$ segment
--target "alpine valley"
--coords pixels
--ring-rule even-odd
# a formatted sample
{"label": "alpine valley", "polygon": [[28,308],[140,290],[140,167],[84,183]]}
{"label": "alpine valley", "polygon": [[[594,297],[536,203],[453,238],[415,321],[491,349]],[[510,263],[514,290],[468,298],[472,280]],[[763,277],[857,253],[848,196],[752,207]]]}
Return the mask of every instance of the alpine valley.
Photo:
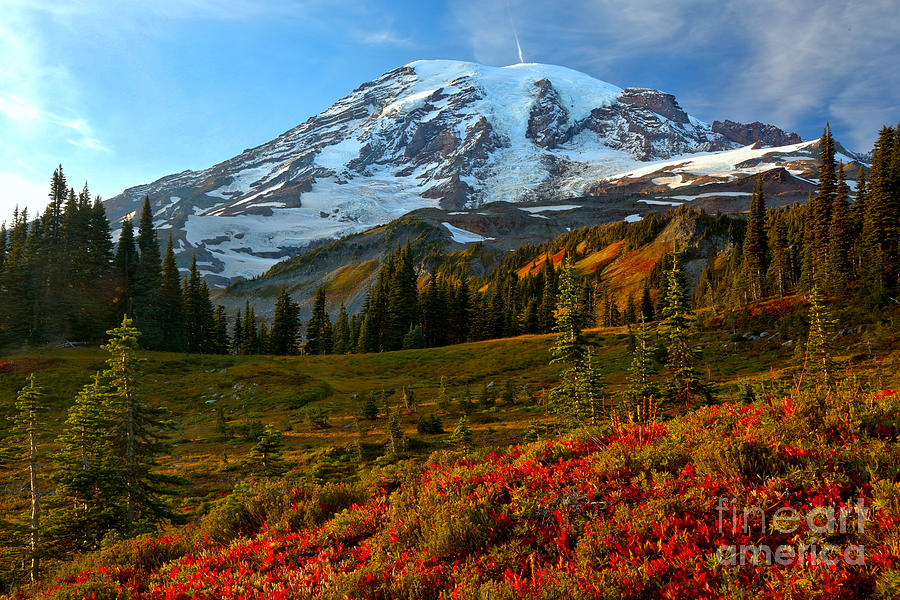
{"label": "alpine valley", "polygon": [[[805,199],[817,181],[818,140],[808,142],[771,124],[718,121],[708,124],[687,114],[671,94],[643,88],[622,89],[567,68],[541,64],[519,64],[500,68],[449,60],[411,62],[362,85],[324,111],[272,140],[204,170],[183,172],[128,189],[104,203],[114,225],[138,214],[145,197],[150,199],[162,243],[172,233],[179,266],[186,267],[195,255],[200,272],[214,288],[261,276],[281,261],[328,245],[328,259],[287,283],[303,304],[318,284],[338,278],[337,267],[352,267],[362,274],[344,300],[357,307],[369,277],[378,272],[374,260],[409,237],[410,226],[444,251],[459,250],[476,242],[496,256],[525,244],[548,241],[569,229],[624,219],[637,220],[645,213],[687,203],[714,212],[744,212],[760,172],[772,206]],[[865,158],[836,144],[837,154],[852,178]],[[242,285],[238,291],[220,296],[225,306],[238,306],[252,290]],[[394,222],[388,230],[377,227]]]}

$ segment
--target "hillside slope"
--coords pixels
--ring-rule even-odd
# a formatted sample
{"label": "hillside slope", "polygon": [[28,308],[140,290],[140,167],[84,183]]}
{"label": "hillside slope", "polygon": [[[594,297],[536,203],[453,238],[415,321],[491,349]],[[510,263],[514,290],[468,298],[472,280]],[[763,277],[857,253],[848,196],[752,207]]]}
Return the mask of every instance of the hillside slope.
{"label": "hillside slope", "polygon": [[[669,422],[619,422],[499,453],[435,454],[420,468],[374,470],[363,485],[306,486],[284,482],[264,483],[224,500],[195,528],[178,534],[123,543],[80,562],[76,571],[40,597],[52,598],[129,596],[137,599],[238,598],[392,598],[427,599],[620,598],[824,598],[897,597],[900,533],[899,493],[885,455],[898,456],[897,431],[875,426],[898,405],[898,395],[890,392],[839,395],[823,408],[814,394],[766,398],[751,404],[708,407]],[[797,517],[775,528],[768,519],[787,511]],[[852,407],[860,417],[853,424],[842,418],[842,411]],[[831,526],[815,519],[828,511],[836,515]]]}

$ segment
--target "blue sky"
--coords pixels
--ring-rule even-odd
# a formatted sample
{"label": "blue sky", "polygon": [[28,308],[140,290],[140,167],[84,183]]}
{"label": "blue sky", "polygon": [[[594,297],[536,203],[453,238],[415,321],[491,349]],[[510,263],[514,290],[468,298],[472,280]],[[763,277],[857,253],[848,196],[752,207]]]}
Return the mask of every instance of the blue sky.
{"label": "blue sky", "polygon": [[565,65],[622,87],[652,87],[673,93],[688,112],[704,120],[724,119],[771,122],[808,138],[818,136],[827,118],[839,139],[852,149],[868,150],[880,125],[900,120],[900,7],[895,0],[845,1],[810,0],[737,2],[698,0],[488,0],[343,2],[319,0],[160,0],[145,2],[85,0],[0,0],[0,220],[10,214],[14,204],[42,208],[53,167],[62,162],[71,185],[79,189],[86,179],[94,191],[108,198],[127,187],[186,169],[204,168],[270,139],[325,108],[359,84],[397,66],[422,58],[447,58],[502,65],[518,62],[517,35],[526,61]]}

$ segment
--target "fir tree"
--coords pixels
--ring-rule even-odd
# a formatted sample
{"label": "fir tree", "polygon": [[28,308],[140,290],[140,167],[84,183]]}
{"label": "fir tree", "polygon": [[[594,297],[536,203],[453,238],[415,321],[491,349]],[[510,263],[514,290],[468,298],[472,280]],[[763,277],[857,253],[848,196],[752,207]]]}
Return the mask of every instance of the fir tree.
{"label": "fir tree", "polygon": [[402,349],[422,349],[426,347],[426,340],[421,327],[422,326],[416,325],[409,330],[403,339]]}
{"label": "fir tree", "polygon": [[415,325],[417,318],[417,281],[409,241],[404,248],[398,251],[394,268],[388,281],[387,300],[387,309],[385,314],[386,324],[383,334],[383,345],[385,350],[397,350],[402,348],[403,338],[410,328]]}
{"label": "fir tree", "polygon": [[188,277],[183,284],[185,335],[187,339],[188,352],[209,353],[215,352],[214,330],[215,322],[214,310],[209,295],[208,286],[198,272],[195,255],[192,259]]}
{"label": "fir tree", "polygon": [[654,307],[650,292],[649,283],[645,280],[642,291],[641,306],[641,314],[647,322],[651,322],[655,320]]}
{"label": "fir tree", "polygon": [[897,277],[896,263],[899,229],[897,223],[900,216],[900,194],[897,190],[899,176],[892,165],[896,142],[894,129],[890,127],[883,127],[875,144],[869,176],[863,238],[865,262],[863,269],[866,280],[866,287],[875,295],[891,288]]}
{"label": "fir tree", "polygon": [[56,454],[53,478],[56,484],[55,503],[51,514],[54,543],[61,552],[69,553],[94,549],[109,530],[125,531],[121,498],[124,492],[122,472],[117,450],[119,446],[114,425],[117,415],[112,412],[112,406],[108,401],[110,388],[102,373],[98,373],[79,393],[68,411],[63,431],[58,439],[59,449]]}
{"label": "fir tree", "polygon": [[379,409],[376,400],[375,393],[371,392],[368,396],[364,404],[361,409],[361,417],[368,420],[377,420],[379,413]]}
{"label": "fir tree", "polygon": [[448,439],[449,443],[455,446],[460,446],[467,450],[472,445],[473,439],[473,433],[467,416],[463,415],[459,420],[454,430]]}
{"label": "fir tree", "polygon": [[747,230],[743,247],[744,257],[744,278],[748,285],[748,289],[751,299],[759,299],[765,295],[765,275],[767,270],[768,248],[765,228],[766,218],[765,193],[764,194],[762,175],[757,176],[756,188],[752,196],[747,225]]}
{"label": "fir tree", "polygon": [[831,210],[831,220],[829,232],[829,245],[827,273],[829,289],[836,294],[840,293],[848,288],[850,276],[850,258],[851,250],[849,205],[847,200],[848,192],[843,173],[843,163],[841,162],[839,167],[836,191],[834,195]]}
{"label": "fir tree", "polygon": [[810,240],[812,245],[810,250],[812,259],[810,262],[812,281],[818,281],[824,276],[828,263],[829,237],[831,221],[831,211],[836,193],[835,156],[833,139],[830,131],[830,127],[827,123],[819,144],[820,157],[819,164],[819,181],[817,185],[816,195],[811,204],[810,222],[811,228]]}
{"label": "fir tree", "polygon": [[626,324],[634,324],[637,320],[637,308],[635,304],[634,297],[633,293],[629,293],[627,298],[625,311],[623,315],[623,319]]}
{"label": "fir tree", "polygon": [[592,424],[597,423],[601,415],[604,392],[603,377],[593,348],[588,347],[580,369],[578,381],[577,406],[579,412],[575,416],[584,419],[589,419]]}
{"label": "fir tree", "polygon": [[827,306],[825,300],[818,287],[814,287],[810,294],[810,328],[807,352],[810,370],[816,374],[819,382],[829,388],[833,387],[835,383],[835,374],[832,343],[836,321]]}
{"label": "fir tree", "polygon": [[229,352],[230,344],[227,319],[225,307],[221,305],[217,305],[214,312],[213,329],[213,346],[212,351],[217,354],[226,354]]}
{"label": "fir tree", "polygon": [[168,240],[162,267],[162,279],[158,297],[163,349],[170,351],[181,351],[185,349],[184,332],[185,327],[184,316],[184,293],[181,287],[181,280],[173,252],[172,238],[170,233]]}
{"label": "fir tree", "polygon": [[171,452],[171,445],[164,437],[165,432],[174,428],[165,409],[151,406],[140,397],[139,383],[140,361],[135,354],[139,332],[125,316],[121,326],[109,331],[110,341],[102,347],[110,354],[103,376],[109,388],[106,398],[115,421],[113,425],[117,433],[116,455],[120,458],[124,489],[125,531],[134,531],[140,522],[142,527],[177,518],[168,505],[166,498],[174,493],[172,485],[181,483],[181,479],[155,472],[155,457]]}
{"label": "fir tree", "polygon": [[403,433],[401,427],[399,410],[389,411],[388,430],[391,447],[391,453],[395,456],[399,454],[403,449],[404,441]]}
{"label": "fir tree", "polygon": [[301,326],[299,314],[299,305],[291,300],[284,286],[281,286],[275,304],[272,325],[269,335],[269,351],[274,354],[283,355],[296,354],[298,339]]}
{"label": "fir tree", "polygon": [[41,454],[37,443],[41,432],[41,415],[45,409],[42,390],[37,384],[33,372],[28,378],[26,386],[18,392],[12,422],[13,426],[11,439],[14,461],[25,468],[27,472],[27,488],[30,500],[30,514],[26,528],[28,543],[26,554],[29,563],[28,570],[32,583],[39,577],[40,565],[41,502],[38,484]]}
{"label": "fir tree", "polygon": [[469,340],[471,317],[471,300],[468,276],[463,276],[455,290],[452,302],[449,327],[450,331],[448,337],[449,343],[463,343]]}
{"label": "fir tree", "polygon": [[640,403],[659,392],[656,387],[650,379],[654,373],[653,356],[655,349],[651,344],[649,327],[642,315],[637,327],[631,364],[629,370],[628,385],[625,396],[633,403]]}
{"label": "fir tree", "polygon": [[773,289],[781,296],[785,295],[792,285],[790,258],[786,231],[784,219],[780,212],[774,215],[770,234],[771,240],[772,259],[769,268],[769,280]]}
{"label": "fir tree", "polygon": [[133,296],[139,256],[135,243],[132,223],[130,219],[125,219],[122,223],[122,227],[117,247],[114,263],[119,282],[119,313],[125,315],[133,314]]}
{"label": "fir tree", "polygon": [[137,241],[139,256],[134,274],[132,298],[135,324],[142,330],[142,344],[149,349],[162,349],[165,345],[160,300],[160,293],[162,282],[162,264],[159,251],[159,244],[156,231],[153,227],[153,217],[149,197],[145,197],[139,224]]}
{"label": "fir tree", "polygon": [[4,222],[0,223],[0,272],[2,272],[4,265],[6,257],[7,251],[7,244],[8,234],[5,220]]}
{"label": "fir tree", "polygon": [[307,354],[319,355],[331,352],[331,325],[329,316],[326,307],[326,292],[324,286],[320,286],[317,290],[310,319],[307,324],[306,333],[306,343],[305,347]]}
{"label": "fir tree", "polygon": [[550,393],[550,400],[556,411],[576,419],[584,417],[583,394],[583,384],[580,380],[586,354],[586,343],[582,334],[582,328],[586,318],[578,305],[574,269],[570,259],[567,259],[560,276],[556,310],[556,339],[551,351],[551,364],[560,364],[564,367],[560,377],[560,383]]}
{"label": "fir tree", "polygon": [[340,306],[338,318],[334,326],[334,346],[333,350],[335,354],[344,354],[350,352],[352,348],[351,343],[352,336],[350,323],[344,303],[342,302]]}
{"label": "fir tree", "polygon": [[283,460],[283,435],[270,425],[266,425],[263,431],[259,436],[255,444],[250,450],[248,456],[248,464],[260,475],[267,477],[278,475],[284,472],[285,468]]}
{"label": "fir tree", "polygon": [[242,352],[243,344],[244,325],[240,310],[238,310],[233,327],[231,339],[232,345],[231,351],[235,354],[239,354]]}
{"label": "fir tree", "polygon": [[258,343],[258,333],[255,313],[255,309],[249,305],[249,300],[245,300],[245,305],[243,331],[242,337],[243,341],[242,354],[253,354],[259,352]]}
{"label": "fir tree", "polygon": [[673,405],[682,406],[687,410],[691,407],[696,396],[710,397],[708,387],[701,379],[694,365],[693,332],[694,317],[687,306],[685,289],[677,255],[672,255],[672,268],[669,272],[665,297],[665,308],[660,328],[666,341],[666,346],[668,357],[666,365],[669,371],[668,398]]}

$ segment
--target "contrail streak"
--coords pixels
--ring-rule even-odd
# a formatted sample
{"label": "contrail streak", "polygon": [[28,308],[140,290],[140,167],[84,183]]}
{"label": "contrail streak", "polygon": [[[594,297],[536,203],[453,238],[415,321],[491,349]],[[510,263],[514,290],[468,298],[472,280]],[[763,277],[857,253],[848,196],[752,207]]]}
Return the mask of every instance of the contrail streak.
{"label": "contrail streak", "polygon": [[520,44],[515,25],[513,21],[510,7],[509,0],[507,0],[506,5],[510,24],[514,34],[514,37],[518,53],[519,62],[524,63],[525,61],[522,48]]}

